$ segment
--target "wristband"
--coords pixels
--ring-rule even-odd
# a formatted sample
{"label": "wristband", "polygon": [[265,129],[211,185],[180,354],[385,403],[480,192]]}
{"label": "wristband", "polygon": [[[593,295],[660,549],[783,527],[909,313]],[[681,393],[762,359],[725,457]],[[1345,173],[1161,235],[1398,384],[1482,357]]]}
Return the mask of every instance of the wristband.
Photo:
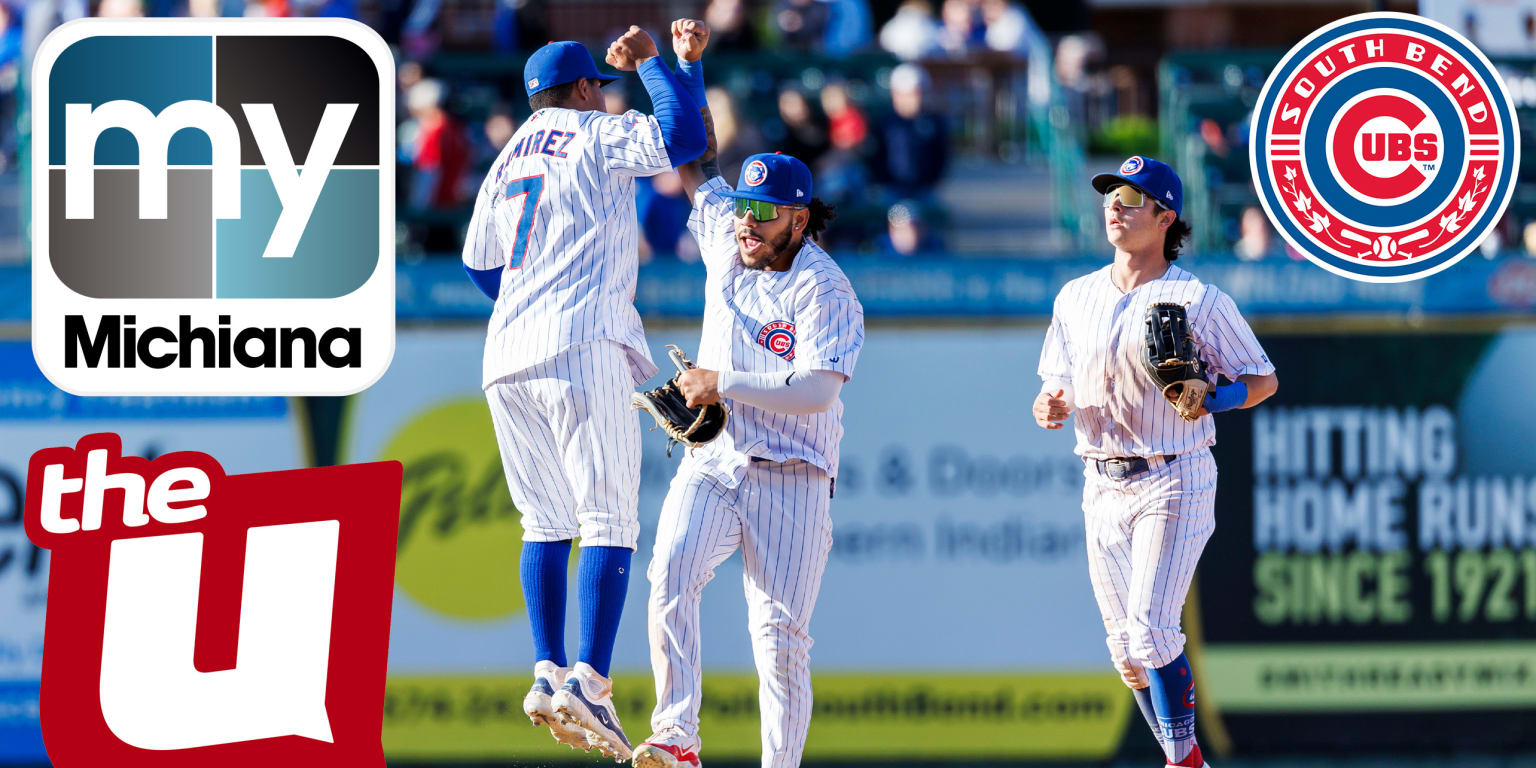
{"label": "wristband", "polygon": [[1248,389],[1245,383],[1240,380],[1227,385],[1217,387],[1206,395],[1204,399],[1204,405],[1207,411],[1212,414],[1228,411],[1242,407],[1248,399]]}

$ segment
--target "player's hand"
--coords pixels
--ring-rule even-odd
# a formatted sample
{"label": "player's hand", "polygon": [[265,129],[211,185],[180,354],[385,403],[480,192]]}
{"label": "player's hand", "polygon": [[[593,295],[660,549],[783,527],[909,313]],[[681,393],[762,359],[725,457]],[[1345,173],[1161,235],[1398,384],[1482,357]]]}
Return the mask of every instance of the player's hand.
{"label": "player's hand", "polygon": [[605,59],[608,64],[622,71],[635,71],[640,63],[650,58],[656,57],[658,53],[654,40],[641,27],[633,26],[611,44]]}
{"label": "player's hand", "polygon": [[671,28],[673,50],[678,59],[693,62],[698,61],[708,43],[710,32],[704,21],[691,19],[680,19],[673,22]]}
{"label": "player's hand", "polygon": [[718,372],[697,367],[680,373],[678,380],[678,388],[686,398],[686,404],[691,408],[719,402],[721,398],[718,389]]}
{"label": "player's hand", "polygon": [[1059,389],[1054,392],[1044,391],[1039,394],[1034,402],[1033,411],[1037,424],[1043,428],[1050,430],[1060,429],[1064,427],[1063,422],[1070,416],[1071,406],[1063,398],[1064,390]]}

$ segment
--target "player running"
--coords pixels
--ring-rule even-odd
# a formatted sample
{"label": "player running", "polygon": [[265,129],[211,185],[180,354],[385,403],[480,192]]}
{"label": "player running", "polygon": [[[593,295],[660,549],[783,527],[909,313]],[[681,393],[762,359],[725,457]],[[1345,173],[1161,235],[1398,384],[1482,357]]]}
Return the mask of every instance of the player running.
{"label": "player running", "polygon": [[863,342],[863,309],[837,263],[814,242],[834,213],[813,195],[811,173],[801,161],[783,154],[749,156],[734,190],[720,177],[711,120],[703,98],[702,55],[709,33],[701,21],[678,21],[672,31],[682,81],[702,108],[710,147],[697,161],[678,168],[694,206],[688,227],[699,242],[707,276],[705,315],[697,368],[682,373],[678,385],[693,406],[724,400],[731,410],[726,434],[684,457],[662,509],[650,568],[649,635],[658,702],[652,718],[654,734],[635,751],[636,768],[699,766],[700,659],[699,608],[702,590],[719,564],[741,548],[750,629],[759,676],[763,767],[799,766],[812,708],[809,623],[832,541],[829,508],[837,472],[842,409],[838,394],[852,373]]}
{"label": "player running", "polygon": [[[520,571],[534,642],[534,684],[523,705],[534,726],[548,726],[559,742],[627,760],[632,750],[612,704],[609,667],[638,536],[639,426],[629,406],[634,386],[656,373],[632,299],[637,279],[637,223],[633,177],[654,175],[695,158],[705,149],[703,122],[692,99],[658,57],[653,40],[633,26],[609,48],[609,64],[638,71],[655,107],[655,116],[604,114],[601,87],[619,77],[599,74],[587,49],[575,42],[550,43],[532,54],[525,65],[524,84],[534,112],[501,152],[478,195],[463,254],[464,265],[478,286],[495,301],[485,346],[483,380],[511,496],[519,510],[524,531]],[[569,665],[564,644],[568,561],[572,540],[580,537],[581,641],[575,665]]]}
{"label": "player running", "polygon": [[[1230,297],[1172,263],[1190,228],[1181,218],[1182,183],[1170,167],[1153,159],[1135,155],[1113,172],[1096,175],[1091,183],[1103,196],[1107,239],[1115,249],[1113,264],[1067,283],[1057,297],[1038,368],[1045,385],[1033,404],[1038,425],[1057,430],[1075,409],[1076,453],[1085,459],[1084,511],[1091,582],[1105,625],[1110,656],[1163,749],[1168,766],[1205,766],[1194,732],[1194,685],[1180,629],[1180,614],[1199,555],[1213,531],[1217,469],[1208,448],[1215,443],[1214,413],[1255,406],[1277,391],[1275,369]],[[1198,355],[1232,383],[1214,387],[1189,422],[1180,416],[1145,370],[1148,307],[1161,301],[1182,305]]]}

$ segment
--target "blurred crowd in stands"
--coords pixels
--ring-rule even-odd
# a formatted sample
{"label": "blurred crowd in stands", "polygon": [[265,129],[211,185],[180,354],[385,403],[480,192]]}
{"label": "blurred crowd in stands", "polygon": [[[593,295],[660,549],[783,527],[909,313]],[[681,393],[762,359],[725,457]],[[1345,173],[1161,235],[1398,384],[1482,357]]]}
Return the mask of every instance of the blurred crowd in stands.
{"label": "blurred crowd in stands", "polygon": [[[762,150],[796,154],[815,170],[816,195],[839,208],[826,242],[837,254],[899,258],[945,254],[957,213],[945,204],[945,184],[957,184],[957,158],[1019,163],[1026,137],[1024,110],[1039,99],[1038,72],[1027,72],[1028,64],[1048,63],[1045,81],[1064,95],[1062,120],[1093,155],[1089,164],[1115,164],[1127,153],[1158,154],[1181,170],[1186,184],[1186,216],[1195,226],[1194,256],[1250,260],[1300,258],[1275,234],[1253,194],[1248,167],[1247,126],[1253,103],[1278,52],[1217,50],[1199,54],[1166,53],[1155,76],[1125,60],[1092,28],[1083,3],[1007,0],[698,0],[692,12],[709,22],[708,93],[725,175],[734,182],[743,157]],[[656,0],[0,0],[0,174],[16,164],[21,91],[32,54],[50,29],[81,16],[340,16],[367,22],[391,44],[397,60],[399,251],[404,258],[457,252],[481,177],[529,111],[519,77],[525,56],[549,39],[579,39],[598,55],[631,23],[639,23],[660,40],[679,3]],[[696,248],[684,229],[689,209],[675,173],[641,181],[637,196],[645,259],[697,259]],[[1536,195],[1520,194],[1484,251],[1520,250],[1536,258]],[[607,88],[608,110],[650,109],[636,78],[629,77]],[[1063,6],[1078,6],[1075,27],[1060,28]],[[1522,177],[1536,178],[1536,152],[1526,152]],[[1536,118],[1521,104],[1528,147]],[[1029,8],[1057,25],[1043,30]],[[1055,157],[1030,157],[1036,167]]]}
{"label": "blurred crowd in stands", "polygon": [[[802,159],[815,170],[816,196],[839,207],[838,222],[826,235],[826,244],[843,252],[906,256],[943,249],[942,233],[948,214],[937,191],[951,169],[955,115],[942,107],[924,61],[995,53],[1021,69],[1030,22],[1027,12],[1005,0],[947,0],[938,13],[924,0],[907,0],[886,20],[875,19],[867,0],[708,0],[698,11],[711,26],[708,97],[720,148],[723,172],[734,182],[743,158],[760,151],[782,151]],[[405,106],[399,135],[402,169],[402,251],[450,252],[481,175],[529,111],[514,72],[526,50],[495,60],[462,49],[400,64],[400,101]],[[674,172],[638,181],[637,208],[643,228],[642,259],[697,259],[697,249],[685,229],[689,206]],[[632,77],[606,88],[608,111],[648,110],[647,98]],[[616,20],[579,35],[596,53],[624,28]],[[666,27],[647,23],[655,35]]]}

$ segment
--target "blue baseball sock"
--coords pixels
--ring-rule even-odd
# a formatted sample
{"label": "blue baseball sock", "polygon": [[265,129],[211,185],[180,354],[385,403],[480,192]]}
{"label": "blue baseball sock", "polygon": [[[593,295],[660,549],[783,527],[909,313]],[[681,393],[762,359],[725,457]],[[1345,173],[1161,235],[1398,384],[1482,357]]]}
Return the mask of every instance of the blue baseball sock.
{"label": "blue baseball sock", "polygon": [[577,660],[588,663],[599,675],[609,677],[612,654],[627,592],[632,551],[626,547],[582,546],[578,576],[582,619],[580,648]]}
{"label": "blue baseball sock", "polygon": [[1195,747],[1194,682],[1186,656],[1182,653],[1166,666],[1153,670],[1149,676],[1151,698],[1161,732],[1161,741],[1168,763],[1175,764],[1185,759]]}
{"label": "blue baseball sock", "polygon": [[548,660],[561,667],[567,667],[567,659],[564,645],[568,563],[572,541],[567,540],[551,542],[524,542],[521,555],[520,576],[532,631],[535,654],[535,661]]}
{"label": "blue baseball sock", "polygon": [[1162,732],[1158,722],[1152,699],[1151,689],[1149,688],[1132,689],[1132,693],[1143,716],[1159,745],[1163,744]]}

